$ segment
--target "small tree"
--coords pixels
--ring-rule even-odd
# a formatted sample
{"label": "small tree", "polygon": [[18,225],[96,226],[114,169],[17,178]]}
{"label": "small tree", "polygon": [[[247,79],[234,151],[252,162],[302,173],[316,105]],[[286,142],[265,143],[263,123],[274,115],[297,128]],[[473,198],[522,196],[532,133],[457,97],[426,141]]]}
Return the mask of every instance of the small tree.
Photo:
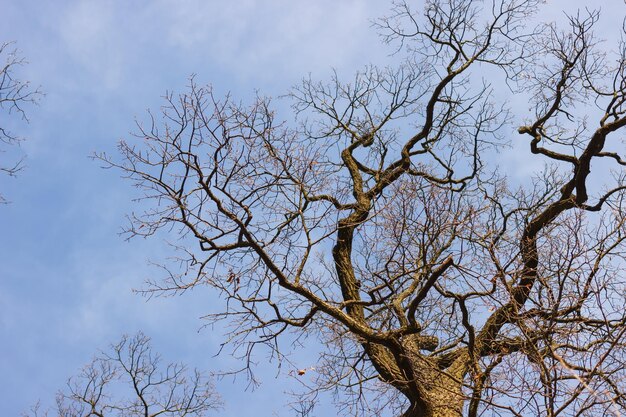
{"label": "small tree", "polygon": [[[209,380],[196,370],[190,374],[184,365],[173,363],[162,366],[160,356],[152,352],[149,338],[139,333],[132,337],[124,336],[120,342],[112,346],[110,351],[95,357],[89,365],[85,366],[80,374],[69,379],[66,390],[58,392],[55,410],[43,414],[44,416],[73,417],[154,417],[158,416],[169,417],[203,417],[220,407],[220,400]],[[26,417],[37,417],[42,415],[37,406]]]}
{"label": "small tree", "polygon": [[[600,15],[592,11],[569,17],[566,31],[553,24],[531,25],[539,0],[428,0],[420,14],[405,3],[396,3],[391,16],[378,22],[386,42],[395,42],[407,59],[396,68],[367,68],[347,84],[334,77],[328,84],[306,80],[289,95],[299,123],[278,122],[269,99],[260,97],[249,107],[215,97],[211,89],[192,84],[185,95],[168,94],[161,118],[138,130],[139,144],[120,142],[121,163],[102,154],[108,165],[121,168],[142,192],[149,209],[131,217],[131,236],[150,236],[162,229],[179,236],[180,270],[171,265],[165,280],[153,282],[152,291],[178,292],[201,286],[214,287],[228,304],[207,318],[232,324],[229,341],[248,358],[257,344],[265,344],[281,356],[279,337],[290,329],[296,337],[313,336],[324,344],[311,393],[324,388],[344,393],[337,398],[348,415],[377,415],[390,411],[408,417],[479,416],[584,416],[617,415],[626,408],[626,311],[623,243],[626,236],[624,161],[619,135],[626,126],[626,45],[623,34],[616,51],[603,51],[591,32]],[[510,121],[529,145],[528,157],[545,160],[546,165],[517,188],[505,178],[511,167],[498,165],[498,153],[512,130]],[[513,113],[498,103],[504,90],[531,103],[531,113]],[[603,174],[592,182],[591,167]]]}
{"label": "small tree", "polygon": [[[9,115],[16,114],[23,119],[27,120],[23,105],[30,103],[36,103],[43,93],[38,89],[32,89],[29,82],[20,80],[15,77],[15,72],[17,68],[25,63],[24,59],[20,58],[16,50],[11,50],[12,43],[0,43],[0,111]],[[18,144],[21,140],[21,138],[9,131],[6,126],[0,123],[0,145],[12,145]],[[13,177],[22,167],[23,160],[21,159],[12,163],[0,162],[0,172]],[[0,153],[7,152],[0,146]],[[0,193],[0,202],[5,202],[2,196]]]}

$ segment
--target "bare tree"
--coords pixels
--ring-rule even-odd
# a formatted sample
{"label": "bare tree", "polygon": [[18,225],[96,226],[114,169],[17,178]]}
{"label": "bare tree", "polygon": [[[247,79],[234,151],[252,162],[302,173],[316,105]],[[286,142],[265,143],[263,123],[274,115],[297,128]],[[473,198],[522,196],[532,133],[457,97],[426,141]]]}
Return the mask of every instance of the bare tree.
{"label": "bare tree", "polygon": [[[407,59],[396,68],[366,68],[347,84],[335,76],[328,84],[306,80],[289,94],[298,123],[277,120],[269,99],[259,96],[251,106],[215,97],[211,89],[191,83],[188,92],[179,96],[168,93],[161,117],[138,129],[138,144],[120,142],[121,161],[100,154],[107,165],[121,168],[142,192],[147,211],[131,215],[130,236],[150,236],[161,230],[179,237],[177,262],[165,265],[167,278],[154,281],[148,291],[180,292],[204,285],[216,289],[227,304],[206,318],[231,324],[228,341],[249,365],[255,346],[263,343],[282,358],[281,336],[289,332],[295,339],[315,338],[324,348],[310,384],[312,400],[320,389],[336,391],[340,412],[346,415],[461,416],[620,416],[626,408],[626,280],[623,275],[626,220],[623,143],[626,120],[626,34],[622,31],[618,49],[605,51],[592,33],[600,15],[592,10],[569,16],[565,30],[552,23],[532,25],[541,2],[532,0],[429,0],[421,13],[402,2],[395,5],[391,16],[378,22],[386,42],[394,43]],[[515,129],[529,143],[529,157],[542,159],[546,166],[518,187],[505,177],[512,167],[498,165],[498,152]],[[531,113],[517,114],[496,103],[514,93],[531,103]],[[311,413],[306,402],[302,414]]]}
{"label": "bare tree", "polygon": [[[19,57],[18,51],[12,48],[12,43],[0,43],[0,111],[8,115],[16,114],[24,120],[27,120],[26,114],[24,110],[24,105],[37,102],[43,93],[38,89],[33,89],[28,81],[23,81],[15,77],[15,72],[18,67],[25,64],[24,58]],[[0,122],[0,145],[13,145],[18,144],[23,139],[9,131],[6,125]],[[0,172],[12,176],[22,169],[23,158],[17,161],[10,163],[4,162],[0,164]],[[0,146],[0,154],[7,151]],[[5,202],[2,196],[0,193],[0,202]]]}
{"label": "bare tree", "polygon": [[[132,337],[125,336],[107,352],[95,357],[91,363],[83,368],[82,372],[68,381],[66,390],[58,392],[55,410],[43,414],[44,416],[73,417],[130,417],[134,416],[149,417],[163,416],[168,417],[203,417],[220,408],[220,400],[209,380],[195,369],[191,374],[183,364],[173,363],[162,366],[160,356],[152,352],[149,338],[140,332]],[[42,415],[38,405],[24,417],[37,417]]]}

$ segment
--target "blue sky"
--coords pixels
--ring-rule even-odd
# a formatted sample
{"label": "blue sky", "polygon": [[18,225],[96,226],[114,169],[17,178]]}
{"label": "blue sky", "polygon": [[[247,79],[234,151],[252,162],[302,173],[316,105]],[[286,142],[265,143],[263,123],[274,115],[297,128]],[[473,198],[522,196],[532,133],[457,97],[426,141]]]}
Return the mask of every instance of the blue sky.
{"label": "blue sky", "polygon": [[[13,203],[0,207],[0,390],[4,399],[0,416],[16,416],[39,399],[49,404],[56,390],[98,351],[124,334],[141,329],[154,339],[154,346],[168,359],[181,360],[205,370],[223,369],[234,364],[227,356],[214,357],[222,340],[218,331],[199,330],[213,295],[202,290],[179,297],[146,300],[130,292],[159,271],[149,266],[148,259],[166,258],[169,248],[160,240],[134,240],[128,243],[118,236],[125,214],[132,210],[133,189],[116,172],[103,170],[87,157],[95,151],[114,152],[116,142],[134,130],[134,118],[142,119],[147,108],[158,108],[165,90],[181,91],[193,72],[200,83],[211,83],[219,94],[232,93],[243,100],[253,97],[255,89],[266,95],[281,95],[310,72],[313,78],[325,79],[333,67],[346,77],[369,62],[384,65],[389,59],[370,26],[370,19],[383,15],[389,4],[380,1],[334,0],[297,1],[289,0],[253,1],[96,0],[72,1],[0,0],[0,41],[13,41],[30,64],[20,69],[19,76],[41,86],[46,95],[38,107],[28,107],[29,125],[0,114],[0,121],[28,139],[19,150],[27,155],[26,168],[17,178],[0,177],[0,191]],[[274,365],[258,367],[265,383],[258,391],[247,391],[245,378],[223,380],[217,385],[227,404],[222,416],[247,416],[262,410],[262,415],[287,415],[281,401],[270,400],[270,396],[289,389],[290,377],[278,376]],[[570,2],[603,7],[606,32],[623,16],[624,0]],[[549,4],[546,15],[551,19],[560,16],[559,5]],[[521,167],[526,162],[514,153],[508,156]],[[303,367],[315,365],[304,355],[299,359]]]}
{"label": "blue sky", "polygon": [[[165,90],[182,90],[193,72],[201,83],[211,83],[218,93],[230,92],[244,100],[253,97],[255,89],[269,95],[280,95],[309,73],[323,79],[332,67],[349,74],[366,63],[385,56],[369,26],[371,18],[381,15],[386,8],[376,2],[345,1],[341,2],[243,1],[232,2],[202,1],[1,1],[0,41],[14,41],[29,64],[19,70],[19,76],[41,86],[46,95],[38,107],[28,108],[30,123],[1,119],[27,139],[20,150],[28,156],[25,170],[16,178],[0,177],[1,192],[13,203],[0,207],[0,374],[0,390],[3,394],[2,416],[16,416],[39,399],[49,404],[58,388],[99,350],[126,333],[142,329],[154,339],[154,347],[168,359],[184,361],[201,369],[214,370],[234,365],[227,356],[213,357],[222,341],[217,331],[199,330],[213,295],[201,291],[181,297],[155,299],[148,301],[130,292],[159,271],[148,266],[148,260],[167,256],[167,248],[160,240],[125,242],[118,234],[132,205],[133,189],[114,172],[103,170],[87,157],[95,151],[113,151],[117,141],[133,132],[135,118],[142,119],[147,108],[159,108]],[[225,400],[224,416],[248,415],[262,407],[268,416],[283,409],[281,402],[269,401],[269,395],[288,390],[289,378],[274,379],[277,373],[275,366],[261,366],[258,373],[267,375],[265,384],[258,390],[245,392],[246,378],[220,381],[218,388]]]}

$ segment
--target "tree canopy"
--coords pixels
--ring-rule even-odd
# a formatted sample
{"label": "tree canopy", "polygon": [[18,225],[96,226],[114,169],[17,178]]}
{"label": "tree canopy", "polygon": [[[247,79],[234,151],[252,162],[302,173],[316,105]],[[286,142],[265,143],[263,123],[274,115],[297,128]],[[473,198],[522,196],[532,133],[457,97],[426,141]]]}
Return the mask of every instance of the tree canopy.
{"label": "tree canopy", "polygon": [[[247,105],[190,81],[187,93],[166,95],[163,110],[139,126],[136,140],[120,142],[121,157],[99,155],[107,165],[121,169],[140,191],[146,210],[130,216],[129,236],[151,236],[160,232],[177,238],[178,261],[164,264],[166,274],[146,291],[179,292],[210,286],[226,300],[223,309],[208,316],[214,322],[226,320],[232,330],[225,341],[249,360],[259,343],[282,356],[279,340],[287,333],[320,341],[324,346],[310,398],[319,390],[337,390],[337,403],[346,415],[378,415],[386,410],[401,416],[616,416],[626,408],[625,343],[626,324],[624,264],[625,212],[623,141],[626,122],[626,28],[615,50],[606,50],[593,33],[601,14],[590,9],[568,17],[566,26],[540,22],[540,0],[428,0],[419,10],[401,1],[377,25],[385,41],[395,46],[401,62],[395,67],[368,67],[345,83],[338,74],[327,83],[306,79],[288,94],[294,119],[279,120],[270,99],[261,96]],[[515,168],[499,165],[498,151],[512,141],[525,141],[528,157],[544,161],[544,168],[518,184],[509,177]],[[528,99],[530,111],[507,107],[506,96]]]}

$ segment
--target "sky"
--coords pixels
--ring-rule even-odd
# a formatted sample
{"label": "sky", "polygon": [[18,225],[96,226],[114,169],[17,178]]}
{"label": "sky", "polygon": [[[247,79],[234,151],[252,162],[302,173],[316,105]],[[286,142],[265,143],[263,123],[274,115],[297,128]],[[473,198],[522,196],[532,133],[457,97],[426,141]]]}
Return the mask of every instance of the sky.
{"label": "sky", "polygon": [[[17,178],[0,177],[0,191],[12,203],[0,206],[0,368],[1,416],[16,416],[39,400],[50,405],[56,391],[99,350],[118,340],[122,334],[143,330],[166,359],[183,362],[208,371],[229,368],[237,363],[225,355],[215,357],[222,339],[219,331],[203,330],[201,318],[216,295],[202,290],[175,297],[146,299],[131,292],[159,272],[148,261],[168,257],[168,248],[161,239],[126,241],[119,235],[127,214],[133,210],[134,189],[114,171],[104,169],[88,157],[95,152],[115,153],[115,144],[135,130],[135,120],[143,120],[147,108],[158,109],[165,91],[182,91],[192,73],[199,83],[211,83],[218,95],[230,92],[244,101],[252,98],[257,90],[263,95],[280,96],[309,73],[313,79],[327,79],[332,68],[347,77],[368,63],[384,65],[393,60],[371,27],[371,20],[384,15],[390,5],[387,1],[327,0],[303,1],[131,0],[0,0],[0,42],[12,40],[28,63],[18,73],[46,93],[37,107],[28,107],[29,124],[0,113],[0,122],[27,139],[18,151],[27,156],[26,167]],[[226,404],[221,416],[274,415],[289,415],[283,402],[270,399],[290,388],[289,368],[280,371],[260,357],[259,373],[265,383],[256,390],[247,389],[245,378],[219,380],[217,386]],[[609,30],[626,7],[623,0],[578,1],[567,3],[570,10],[578,6],[602,7]],[[559,18],[563,2],[552,1],[546,7],[545,18]],[[299,366],[312,366],[316,358],[301,355]],[[523,159],[516,159],[518,166],[528,166]],[[524,158],[514,153],[506,158]]]}

